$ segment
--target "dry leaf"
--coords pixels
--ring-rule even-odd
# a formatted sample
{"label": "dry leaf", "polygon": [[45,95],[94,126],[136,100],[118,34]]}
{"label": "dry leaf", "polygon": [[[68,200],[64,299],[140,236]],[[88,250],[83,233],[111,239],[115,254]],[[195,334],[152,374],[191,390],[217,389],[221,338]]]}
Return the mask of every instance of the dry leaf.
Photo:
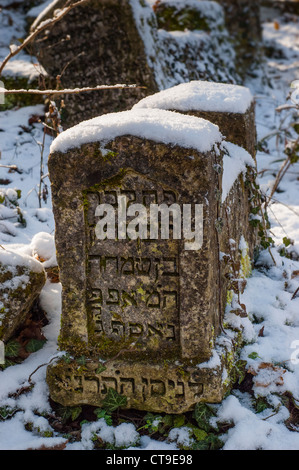
{"label": "dry leaf", "polygon": [[276,21],[274,21],[274,28],[275,30],[279,30],[280,28],[280,26],[278,22]]}

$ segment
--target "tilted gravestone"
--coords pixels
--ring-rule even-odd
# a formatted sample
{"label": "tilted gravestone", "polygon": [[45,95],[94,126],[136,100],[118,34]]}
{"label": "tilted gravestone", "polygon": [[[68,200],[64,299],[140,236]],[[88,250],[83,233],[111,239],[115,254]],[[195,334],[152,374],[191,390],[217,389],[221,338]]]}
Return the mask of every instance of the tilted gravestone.
{"label": "tilted gravestone", "polygon": [[[162,110],[141,109],[105,115],[82,123],[61,134],[52,145],[49,163],[56,231],[57,256],[63,289],[60,348],[70,354],[48,367],[47,378],[52,399],[66,406],[81,404],[100,406],[111,388],[127,398],[126,407],[159,412],[180,413],[190,410],[200,401],[220,402],[229,384],[229,372],[239,342],[224,341],[219,350],[218,360],[209,362],[219,335],[226,298],[221,289],[220,249],[229,243],[227,232],[219,230],[219,213],[222,189],[222,172],[225,159],[239,164],[239,172],[246,171],[246,164],[253,165],[253,160],[245,150],[224,142],[217,126],[200,118]],[[248,229],[248,207],[227,207],[227,217],[245,237]],[[162,218],[156,217],[158,208],[163,212]]]}
{"label": "tilted gravestone", "polygon": [[[102,114],[128,109],[143,97],[156,91],[193,79],[202,79],[232,82],[239,80],[235,70],[235,55],[230,36],[226,30],[223,7],[219,2],[186,0],[182,2],[170,0],[158,1],[154,3],[150,0],[89,0],[88,2],[73,9],[59,21],[54,24],[48,23],[48,29],[33,42],[33,52],[53,80],[56,88],[56,77],[59,76],[59,87],[68,88],[94,87],[97,85],[136,84],[144,88],[124,90],[103,90],[92,92],[66,94],[61,114],[63,128],[69,127],[83,120]],[[56,11],[75,1],[55,0],[41,13],[32,26],[32,31],[53,16]]]}
{"label": "tilted gravestone", "polygon": [[149,108],[153,108],[177,111],[206,119],[217,125],[224,136],[226,140],[244,148],[254,157],[256,152],[255,146],[256,142],[255,113],[255,106],[254,99],[249,89],[243,86],[228,84],[203,81],[198,80],[180,84],[149,96],[143,99],[134,105],[133,109]]}
{"label": "tilted gravestone", "polygon": [[26,255],[22,255],[14,251],[1,248],[0,257],[0,341],[7,342],[16,332],[20,326],[24,322],[34,303],[37,299],[46,281],[45,271],[41,263],[37,260]]}
{"label": "tilted gravestone", "polygon": [[[143,88],[124,90],[103,90],[96,92],[87,92],[80,94],[71,94],[64,97],[65,106],[62,110],[63,127],[69,127],[85,119],[109,112],[128,109],[137,101],[149,93],[158,90],[153,72],[148,65],[143,43],[136,25],[130,2],[126,0],[90,0],[85,4],[71,10],[64,18],[54,25],[49,25],[49,29],[33,44],[34,52],[40,62],[55,82],[56,76],[61,76],[61,87],[66,88],[94,87],[98,85],[137,84]],[[75,3],[75,0],[56,0],[40,15],[32,26],[33,30],[43,22],[51,18],[56,10],[65,8],[66,3]]]}

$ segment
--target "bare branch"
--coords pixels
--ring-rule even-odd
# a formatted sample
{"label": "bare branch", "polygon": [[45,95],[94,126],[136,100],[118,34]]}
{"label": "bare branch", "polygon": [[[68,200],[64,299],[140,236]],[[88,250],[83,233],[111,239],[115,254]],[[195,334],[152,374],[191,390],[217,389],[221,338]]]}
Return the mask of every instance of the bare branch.
{"label": "bare branch", "polygon": [[291,105],[287,104],[283,104],[285,105],[278,106],[276,109],[277,112],[280,112],[284,110],[294,109],[298,109],[298,104],[293,104]]}
{"label": "bare branch", "polygon": [[21,43],[18,47],[13,48],[3,61],[0,66],[0,76],[7,63],[11,58],[15,56],[30,43],[33,41],[38,34],[56,23],[62,19],[69,11],[78,6],[86,3],[90,0],[78,0],[78,1],[64,8],[57,13],[54,17],[44,21]]}
{"label": "bare branch", "polygon": [[135,84],[128,85],[126,84],[118,84],[114,85],[99,85],[95,87],[88,87],[69,89],[63,89],[59,90],[53,89],[40,90],[36,89],[21,89],[7,90],[3,88],[0,88],[0,93],[7,94],[26,94],[47,95],[51,95],[74,94],[78,94],[83,92],[96,91],[110,89],[118,89],[137,88],[146,89],[146,86],[139,86]]}
{"label": "bare branch", "polygon": [[13,171],[15,171],[20,174],[24,173],[23,172],[23,170],[21,170],[15,165],[8,165],[0,164],[0,167],[3,168],[7,168]]}

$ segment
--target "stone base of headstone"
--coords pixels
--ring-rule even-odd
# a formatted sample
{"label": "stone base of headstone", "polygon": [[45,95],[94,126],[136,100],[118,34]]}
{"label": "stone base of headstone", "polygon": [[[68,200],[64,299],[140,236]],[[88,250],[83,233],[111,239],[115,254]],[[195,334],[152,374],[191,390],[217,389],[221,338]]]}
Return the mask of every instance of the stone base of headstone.
{"label": "stone base of headstone", "polygon": [[201,367],[187,365],[183,363],[166,361],[152,362],[139,362],[127,360],[88,361],[83,365],[75,361],[61,359],[55,364],[49,366],[47,370],[47,381],[51,391],[51,398],[64,406],[88,405],[101,407],[111,388],[128,400],[122,408],[179,414],[192,410],[199,402],[220,403],[231,385],[230,375],[234,362],[237,357],[237,348],[241,344],[236,340],[235,345],[224,349],[218,365],[205,366]]}

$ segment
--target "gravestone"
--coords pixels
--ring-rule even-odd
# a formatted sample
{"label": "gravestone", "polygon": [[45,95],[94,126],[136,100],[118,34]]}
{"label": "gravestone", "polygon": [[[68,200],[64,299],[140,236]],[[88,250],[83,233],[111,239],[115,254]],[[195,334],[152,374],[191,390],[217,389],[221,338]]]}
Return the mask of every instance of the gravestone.
{"label": "gravestone", "polygon": [[[202,79],[234,82],[239,79],[235,69],[235,55],[231,39],[225,27],[224,11],[221,4],[217,2],[187,0],[183,2],[169,1],[159,1],[154,4],[149,0],[91,0],[85,4],[75,8],[59,21],[52,25],[32,43],[33,52],[53,82],[52,86],[56,88],[56,77],[60,76],[60,87],[67,88],[93,87],[97,85],[134,84],[144,87],[139,89],[105,90],[65,95],[61,116],[63,128],[69,127],[83,120],[102,114],[129,109],[144,96],[159,90],[193,79]],[[43,22],[52,17],[55,11],[64,7],[67,0],[55,0],[38,17],[32,26],[32,31]]]}
{"label": "gravestone", "polygon": [[221,3],[225,12],[225,22],[235,49],[236,55],[236,69],[243,79],[247,76],[255,76],[256,69],[262,60],[263,49],[262,40],[262,30],[260,14],[260,9],[262,2],[259,0],[222,0]]}
{"label": "gravestone", "polygon": [[[64,96],[65,106],[62,110],[62,119],[64,128],[69,127],[85,119],[109,112],[128,109],[137,101],[151,92],[158,91],[153,72],[148,65],[143,43],[135,23],[133,12],[129,0],[90,0],[87,4],[74,8],[62,19],[47,30],[33,45],[34,52],[40,62],[44,67],[56,86],[56,77],[61,75],[61,87],[66,88],[94,87],[98,85],[137,84],[144,88],[103,90]],[[55,10],[64,8],[67,0],[56,0],[47,8],[40,15],[32,25],[32,31],[42,22],[52,17]],[[70,1],[75,4],[75,0]]]}
{"label": "gravestone", "polygon": [[0,340],[7,342],[25,320],[33,305],[40,293],[46,281],[45,271],[41,263],[37,260],[29,256],[20,254],[14,251],[1,248],[0,257]]}
{"label": "gravestone", "polygon": [[206,119],[217,125],[224,136],[226,140],[244,148],[254,157],[256,152],[255,103],[250,91],[247,87],[236,85],[195,80],[187,83],[183,83],[151,95],[143,99],[134,105],[133,109],[148,108],[154,108],[177,111]]}
{"label": "gravestone", "polygon": [[[244,148],[255,160],[256,150],[255,101],[249,89],[240,85],[236,85],[203,81],[196,80],[178,85],[146,97],[132,107],[135,109],[161,109],[174,111],[203,118],[217,125],[226,140]],[[241,174],[234,179],[234,183],[228,192],[222,187],[222,204],[219,210],[219,219],[226,222],[223,226],[223,232],[220,237],[221,250],[224,254],[230,252],[229,240],[233,239],[238,247],[243,235],[248,245],[248,253],[251,260],[256,256],[258,241],[258,229],[250,224],[251,210],[252,188],[250,184],[245,185],[245,176]],[[256,167],[249,167],[247,171],[247,178],[254,182]],[[240,230],[239,221],[244,218],[244,227],[247,227],[244,233]],[[227,223],[227,210],[234,214],[230,219],[230,224]],[[235,255],[241,261],[241,251]],[[229,175],[223,174],[224,184]],[[241,207],[244,214],[237,213]],[[223,274],[223,281],[226,285],[226,278]]]}
{"label": "gravestone", "polygon": [[[240,335],[236,334],[236,341],[225,341],[220,344],[215,362],[213,349],[221,332],[221,322],[227,296],[221,290],[221,274],[219,268],[220,250],[229,234],[218,229],[223,162],[226,154],[237,149],[225,144],[217,126],[200,118],[162,110],[141,109],[110,114],[84,122],[62,133],[52,144],[49,165],[56,230],[57,257],[62,285],[62,317],[59,347],[71,355],[48,367],[47,378],[52,399],[66,406],[81,404],[100,406],[111,388],[127,398],[126,407],[157,412],[180,413],[193,409],[197,401],[220,402],[229,385],[229,373],[240,342]],[[191,210],[193,235],[183,231],[184,237],[179,238],[175,217],[170,218],[170,235],[162,236],[161,228],[163,220],[156,219],[153,232],[158,228],[159,237],[151,236],[151,209],[164,205],[167,209],[180,207],[181,212]],[[137,240],[128,235],[130,226],[135,220],[130,212],[133,207],[146,217],[145,231]],[[244,215],[248,207],[238,207],[238,211],[228,210],[228,219],[246,236],[248,216]],[[110,210],[114,216],[116,230],[109,239],[98,238],[100,225]],[[244,163],[254,164],[248,153],[240,148]],[[124,219],[122,208],[125,200],[128,219]]]}

